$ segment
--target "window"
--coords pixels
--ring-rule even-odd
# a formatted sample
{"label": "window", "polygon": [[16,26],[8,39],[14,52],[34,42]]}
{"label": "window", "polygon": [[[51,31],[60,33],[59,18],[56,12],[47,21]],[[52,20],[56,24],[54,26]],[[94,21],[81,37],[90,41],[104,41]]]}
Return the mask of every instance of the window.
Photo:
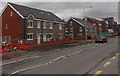
{"label": "window", "polygon": [[72,30],[73,30],[73,27],[69,28]]}
{"label": "window", "polygon": [[108,21],[105,21],[106,24],[108,24]]}
{"label": "window", "polygon": [[68,33],[68,30],[64,31],[67,33]]}
{"label": "window", "polygon": [[53,29],[53,23],[50,23],[50,25],[49,29]]}
{"label": "window", "polygon": [[62,24],[59,24],[59,30],[62,30]]}
{"label": "window", "polygon": [[93,25],[96,25],[94,22]]}
{"label": "window", "polygon": [[102,24],[99,24],[99,26],[102,26]]}
{"label": "window", "polygon": [[5,28],[7,31],[8,28],[8,24],[6,24]]}
{"label": "window", "polygon": [[68,33],[68,29],[67,27],[65,32]]}
{"label": "window", "polygon": [[33,33],[27,33],[27,40],[33,40]]}
{"label": "window", "polygon": [[40,28],[41,24],[41,22],[37,22],[37,28]]}
{"label": "window", "polygon": [[33,21],[29,22],[28,23],[28,28],[33,28]]}
{"label": "window", "polygon": [[46,22],[43,22],[43,28],[46,29]]}
{"label": "window", "polygon": [[72,26],[72,20],[70,23],[70,26]]}
{"label": "window", "polygon": [[83,32],[83,28],[81,27],[80,26],[79,32]]}
{"label": "window", "polygon": [[47,14],[50,15],[50,13]]}
{"label": "window", "polygon": [[10,15],[11,16],[13,16],[13,12],[11,10]]}

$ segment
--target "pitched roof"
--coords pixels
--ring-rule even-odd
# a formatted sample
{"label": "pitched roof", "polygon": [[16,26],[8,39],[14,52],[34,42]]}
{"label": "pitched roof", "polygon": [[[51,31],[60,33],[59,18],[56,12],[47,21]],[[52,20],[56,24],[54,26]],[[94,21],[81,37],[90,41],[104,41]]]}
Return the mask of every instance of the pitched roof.
{"label": "pitched roof", "polygon": [[[85,25],[85,20],[77,18],[72,18],[74,19],[83,25]],[[95,26],[87,21],[86,22],[86,26],[93,26],[91,27]]]}
{"label": "pitched roof", "polygon": [[10,5],[20,13],[23,17],[27,17],[31,14],[37,19],[39,19],[51,21],[63,22],[64,21],[57,16],[51,12],[40,10],[38,9],[25,6],[12,3],[9,2]]}
{"label": "pitched roof", "polygon": [[104,19],[102,18],[90,18],[93,20],[100,23],[106,23]]}
{"label": "pitched roof", "polygon": [[105,20],[110,21],[115,19],[112,17],[108,17],[106,18],[102,18]]}

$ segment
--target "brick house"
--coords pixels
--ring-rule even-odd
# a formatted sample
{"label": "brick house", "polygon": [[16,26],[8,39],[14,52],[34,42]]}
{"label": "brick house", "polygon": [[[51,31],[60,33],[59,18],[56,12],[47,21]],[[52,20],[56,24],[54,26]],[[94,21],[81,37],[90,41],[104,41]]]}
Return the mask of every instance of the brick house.
{"label": "brick house", "polygon": [[[86,22],[86,28],[85,25],[85,20],[77,18],[72,17],[66,22],[65,27],[66,29],[65,30],[66,36],[69,37],[71,36],[73,39],[80,38],[80,39],[85,39],[86,36],[88,39],[89,37],[96,36],[96,27],[87,21]],[[83,38],[83,37],[84,37],[84,38]]]}
{"label": "brick house", "polygon": [[114,21],[113,31],[115,36],[117,36],[119,31],[119,26],[116,21],[115,23]]}
{"label": "brick house", "polygon": [[1,13],[2,19],[2,36],[3,40],[10,41],[18,41],[18,40],[28,43],[32,43],[36,41],[37,44],[41,44],[41,41],[47,42],[53,40],[63,39],[65,37],[64,32],[64,21],[57,16],[51,12],[37,9],[21,5],[10,3],[8,2],[7,4]]}
{"label": "brick house", "polygon": [[96,26],[96,31],[98,36],[100,33],[101,31],[102,33],[102,27],[100,23],[93,18],[87,17],[86,16],[86,20],[92,24]]}
{"label": "brick house", "polygon": [[113,17],[108,17],[106,18],[102,18],[106,21],[108,21],[108,29],[109,35],[113,36],[114,35],[117,33],[117,21],[116,23]]}
{"label": "brick house", "polygon": [[108,34],[108,22],[101,18],[89,18],[88,16],[87,21],[89,22],[95,25],[96,25],[97,29],[97,35],[100,36],[106,36],[107,38]]}

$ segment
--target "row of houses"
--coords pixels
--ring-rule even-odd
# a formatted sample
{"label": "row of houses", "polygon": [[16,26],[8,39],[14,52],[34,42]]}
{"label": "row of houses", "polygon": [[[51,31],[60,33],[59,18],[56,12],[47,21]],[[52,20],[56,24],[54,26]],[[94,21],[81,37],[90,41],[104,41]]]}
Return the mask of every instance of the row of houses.
{"label": "row of houses", "polygon": [[70,39],[73,40],[85,40],[97,37],[98,36],[110,36],[117,35],[118,33],[118,26],[117,22],[115,22],[113,17],[105,18],[94,18],[86,17],[82,19],[78,18],[70,17],[70,19],[66,21],[60,18],[51,12],[29,7],[12,3],[8,2],[7,4],[1,13],[1,15],[0,17],[2,18],[1,23],[2,21],[2,40],[5,41],[9,42],[14,41],[19,41],[27,43],[32,43],[41,44],[44,42],[60,41],[61,40],[66,41]]}

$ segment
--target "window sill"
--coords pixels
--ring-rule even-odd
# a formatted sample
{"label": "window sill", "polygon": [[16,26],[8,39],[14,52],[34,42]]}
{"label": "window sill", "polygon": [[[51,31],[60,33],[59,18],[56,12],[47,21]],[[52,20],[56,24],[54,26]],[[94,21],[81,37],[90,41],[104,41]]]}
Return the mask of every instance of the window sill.
{"label": "window sill", "polygon": [[36,27],[39,28],[41,27]]}
{"label": "window sill", "polygon": [[27,27],[30,28],[34,28],[32,27]]}
{"label": "window sill", "polygon": [[26,39],[29,40],[34,40],[32,39]]}
{"label": "window sill", "polygon": [[52,30],[54,28],[48,28]]}

